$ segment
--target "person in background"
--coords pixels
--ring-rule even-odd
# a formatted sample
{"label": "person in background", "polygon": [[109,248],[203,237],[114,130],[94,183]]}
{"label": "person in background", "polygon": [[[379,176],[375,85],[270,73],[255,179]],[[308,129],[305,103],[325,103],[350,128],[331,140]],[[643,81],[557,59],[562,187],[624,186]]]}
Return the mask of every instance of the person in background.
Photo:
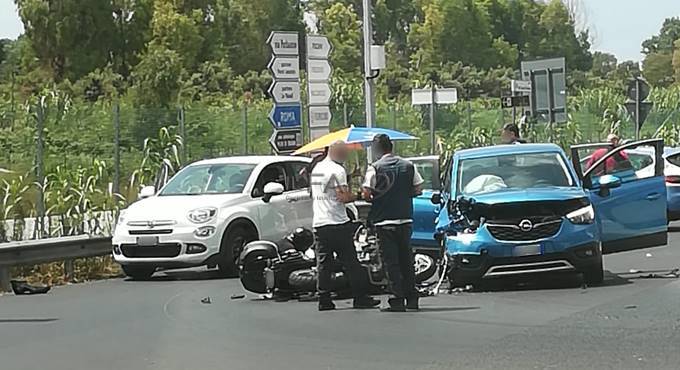
{"label": "person in background", "polygon": [[514,144],[527,143],[522,138],[521,140],[519,127],[513,123],[508,123],[503,126],[501,133],[501,144]]}
{"label": "person in background", "polygon": [[[600,165],[593,172],[598,176],[618,171],[630,170],[634,169],[630,161],[626,152],[622,150],[605,160],[604,166]],[[590,169],[595,163],[601,159],[608,153],[620,145],[620,138],[616,135],[612,133],[607,136],[607,141],[610,145],[610,147],[597,149],[588,160],[586,164],[586,169]]]}
{"label": "person in background", "polygon": [[412,163],[397,156],[392,153],[393,146],[389,137],[384,134],[379,134],[373,139],[372,146],[373,151],[379,159],[368,167],[363,186],[363,198],[372,203],[368,218],[369,223],[376,227],[380,251],[382,256],[390,286],[392,297],[388,299],[388,306],[382,311],[389,312],[403,312],[409,309],[415,310],[419,309],[418,300],[419,296],[415,286],[415,271],[413,253],[410,245],[412,230],[412,223],[413,207],[412,198],[422,193],[421,185],[425,182]]}
{"label": "person in background", "polygon": [[334,253],[338,257],[349,279],[354,298],[353,307],[358,309],[367,308],[373,308],[381,302],[367,295],[366,275],[358,260],[354,245],[353,234],[354,228],[347,213],[345,204],[355,201],[356,197],[350,190],[347,180],[347,175],[343,165],[348,155],[348,148],[344,142],[339,141],[330,146],[327,157],[314,166],[312,171],[311,182],[313,205],[313,226],[315,230],[317,241],[317,248],[318,290],[319,298],[318,307],[319,311],[335,310],[335,306],[331,297],[331,276],[333,268]]}

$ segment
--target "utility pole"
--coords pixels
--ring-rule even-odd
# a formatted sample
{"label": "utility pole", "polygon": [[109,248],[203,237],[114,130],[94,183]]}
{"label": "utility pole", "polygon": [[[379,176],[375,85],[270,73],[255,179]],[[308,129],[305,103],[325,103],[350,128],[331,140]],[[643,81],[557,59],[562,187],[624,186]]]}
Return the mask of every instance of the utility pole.
{"label": "utility pole", "polygon": [[435,154],[435,116],[436,94],[436,86],[433,80],[431,90],[431,96],[430,113],[430,128],[429,126],[430,132],[430,154],[433,155]]}
{"label": "utility pole", "polygon": [[120,194],[120,106],[118,101],[115,102],[113,115],[114,113],[114,167],[113,190],[112,188],[114,194]]}
{"label": "utility pole", "polygon": [[[373,42],[372,31],[372,23],[371,16],[372,12],[371,5],[371,0],[363,0],[363,36],[364,58],[364,64],[365,82],[364,86],[365,90],[365,101],[366,127],[373,127],[374,121],[374,92],[373,71],[371,67],[371,47]],[[372,151],[370,147],[367,149],[368,163],[372,163]]]}
{"label": "utility pole", "polygon": [[635,81],[635,135],[635,140],[638,141],[640,137],[640,128],[641,124],[640,115],[640,90],[641,86],[639,78],[636,78]]}

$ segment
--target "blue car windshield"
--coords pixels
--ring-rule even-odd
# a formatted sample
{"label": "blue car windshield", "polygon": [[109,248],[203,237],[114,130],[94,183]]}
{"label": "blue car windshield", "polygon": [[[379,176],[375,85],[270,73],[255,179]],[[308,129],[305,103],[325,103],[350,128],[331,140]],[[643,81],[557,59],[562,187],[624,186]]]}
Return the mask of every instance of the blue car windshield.
{"label": "blue car windshield", "polygon": [[241,193],[255,165],[249,164],[214,164],[212,165],[195,165],[185,168],[172,178],[159,194],[161,196],[216,194]]}
{"label": "blue car windshield", "polygon": [[470,195],[509,190],[520,190],[545,187],[556,187],[573,186],[574,182],[566,164],[563,159],[558,153],[547,152],[545,153],[523,153],[491,157],[474,158],[461,160],[458,167],[458,193]]}

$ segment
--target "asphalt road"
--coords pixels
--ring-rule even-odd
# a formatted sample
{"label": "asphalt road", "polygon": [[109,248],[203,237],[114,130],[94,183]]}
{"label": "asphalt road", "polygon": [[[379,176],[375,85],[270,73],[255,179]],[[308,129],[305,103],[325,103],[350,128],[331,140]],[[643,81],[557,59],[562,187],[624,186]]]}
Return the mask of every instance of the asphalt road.
{"label": "asphalt road", "polygon": [[[604,286],[583,288],[576,277],[526,286],[511,285],[492,292],[445,295],[423,299],[421,312],[397,314],[350,310],[350,301],[340,301],[338,311],[318,313],[314,303],[264,301],[249,293],[244,299],[231,299],[231,295],[243,293],[238,280],[211,279],[211,271],[169,271],[150,282],[133,282],[120,279],[60,287],[43,296],[0,296],[0,370],[187,369],[529,369],[680,369],[680,283],[678,279],[644,278],[647,272],[630,273],[631,269],[642,271],[667,271],[680,266],[680,232],[670,233],[670,246],[604,257],[607,272]],[[200,303],[204,297],[211,297],[211,304]]]}

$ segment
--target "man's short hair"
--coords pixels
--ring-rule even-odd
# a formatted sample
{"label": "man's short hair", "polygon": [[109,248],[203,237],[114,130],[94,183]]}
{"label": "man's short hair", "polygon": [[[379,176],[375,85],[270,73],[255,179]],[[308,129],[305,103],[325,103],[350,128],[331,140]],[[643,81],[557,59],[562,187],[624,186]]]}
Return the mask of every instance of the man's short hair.
{"label": "man's short hair", "polygon": [[393,144],[391,140],[388,135],[384,134],[379,134],[375,136],[374,137],[372,143],[373,147],[379,150],[384,153],[391,152],[393,148]]}
{"label": "man's short hair", "polygon": [[520,132],[519,128],[516,124],[512,123],[508,123],[503,126],[502,130],[505,131],[512,132],[518,139],[520,136]]}

